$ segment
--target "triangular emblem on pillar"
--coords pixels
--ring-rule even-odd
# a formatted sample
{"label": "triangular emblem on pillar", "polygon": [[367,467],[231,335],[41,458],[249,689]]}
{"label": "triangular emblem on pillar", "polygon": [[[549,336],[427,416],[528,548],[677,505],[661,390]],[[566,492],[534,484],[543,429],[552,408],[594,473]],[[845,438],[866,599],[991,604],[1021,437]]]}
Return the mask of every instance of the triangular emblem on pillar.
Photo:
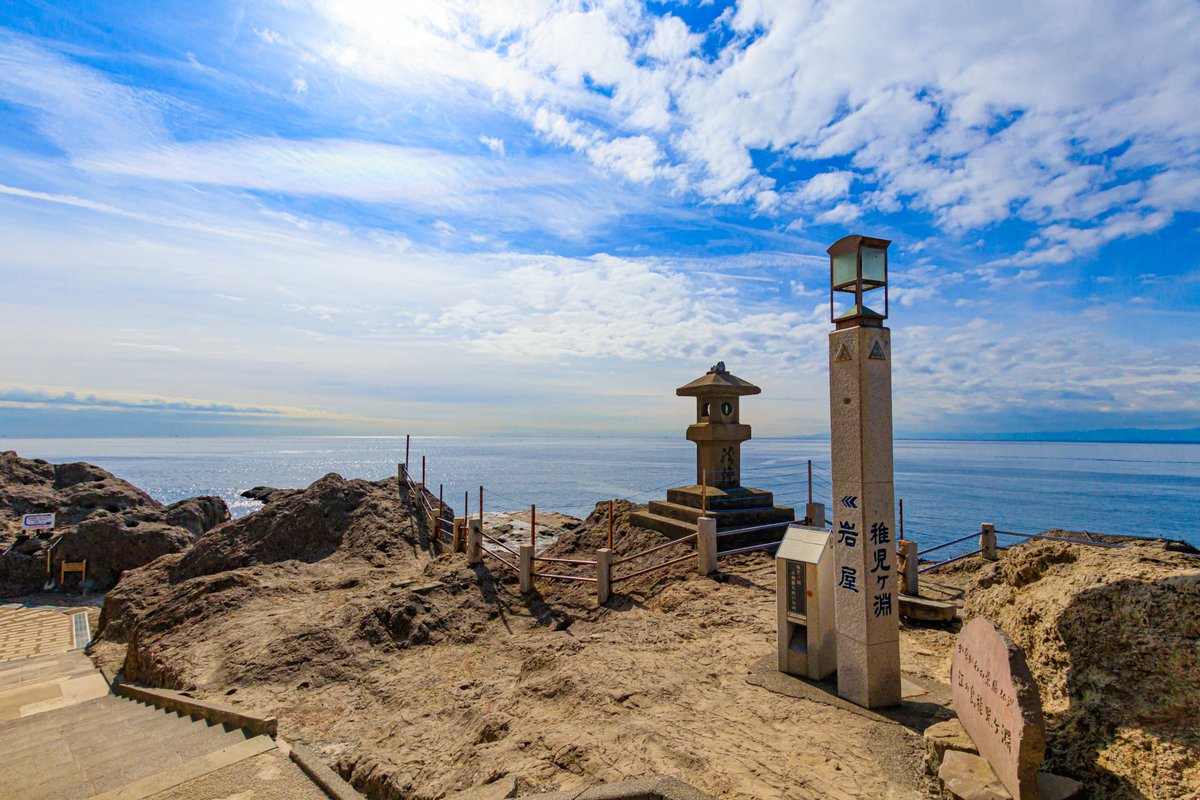
{"label": "triangular emblem on pillar", "polygon": [[844,342],[841,342],[834,356],[834,362],[840,362],[853,361],[852,356]]}
{"label": "triangular emblem on pillar", "polygon": [[886,360],[886,357],[880,342],[876,339],[871,349],[869,355],[869,359],[878,360]]}

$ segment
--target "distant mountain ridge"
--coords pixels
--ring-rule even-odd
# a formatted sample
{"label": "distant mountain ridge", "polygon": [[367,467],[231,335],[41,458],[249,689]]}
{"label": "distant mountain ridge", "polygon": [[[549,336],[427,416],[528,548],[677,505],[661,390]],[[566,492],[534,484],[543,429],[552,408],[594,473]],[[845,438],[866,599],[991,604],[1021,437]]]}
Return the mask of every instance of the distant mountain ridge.
{"label": "distant mountain ridge", "polygon": [[917,439],[983,441],[1079,442],[1130,443],[1165,443],[1200,444],[1200,428],[1168,429],[1111,428],[1082,431],[1053,432],[928,434],[916,436],[900,436],[896,438]]}

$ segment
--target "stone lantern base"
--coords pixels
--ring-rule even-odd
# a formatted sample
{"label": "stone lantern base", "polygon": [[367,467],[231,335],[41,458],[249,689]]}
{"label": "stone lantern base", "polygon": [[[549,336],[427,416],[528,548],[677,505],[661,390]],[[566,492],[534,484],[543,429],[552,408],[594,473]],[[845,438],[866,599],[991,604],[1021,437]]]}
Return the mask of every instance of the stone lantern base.
{"label": "stone lantern base", "polygon": [[[788,524],[795,520],[794,508],[774,506],[773,493],[763,490],[746,487],[723,489],[708,486],[707,491],[708,516],[716,519],[718,532],[759,525],[778,524],[777,528],[767,529],[745,535],[745,542],[776,540],[782,538]],[[668,489],[666,501],[655,500],[649,503],[647,511],[634,513],[630,519],[635,525],[657,531],[675,539],[695,533],[697,520],[702,514],[704,489],[698,485]],[[738,535],[734,537],[740,543],[744,537]]]}

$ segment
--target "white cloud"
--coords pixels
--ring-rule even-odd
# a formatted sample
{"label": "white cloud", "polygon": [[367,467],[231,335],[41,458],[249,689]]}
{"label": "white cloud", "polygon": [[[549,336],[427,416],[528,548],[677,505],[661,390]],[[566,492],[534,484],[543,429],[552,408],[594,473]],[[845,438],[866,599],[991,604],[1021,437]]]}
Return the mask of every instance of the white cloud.
{"label": "white cloud", "polygon": [[502,157],[506,156],[505,144],[503,140],[497,137],[493,137],[481,135],[478,140],[492,152]]}
{"label": "white cloud", "polygon": [[[1091,6],[1084,15],[1072,3],[1017,3],[998,15],[991,4],[851,1],[834,4],[772,0],[742,3],[724,22],[733,36],[714,58],[698,55],[699,35],[674,16],[655,16],[628,2],[599,3],[585,10],[548,3],[488,1],[403,10],[361,3],[329,8],[344,49],[361,54],[345,66],[370,80],[411,87],[415,74],[488,87],[550,142],[585,153],[596,165],[638,183],[660,178],[716,203],[756,202],[761,212],[782,213],[798,204],[819,221],[845,224],[871,208],[890,212],[906,207],[928,213],[945,230],[958,235],[1018,217],[1044,231],[1034,250],[1020,257],[1027,263],[1057,263],[1113,240],[1156,231],[1177,212],[1200,206],[1200,121],[1192,111],[1200,94],[1200,7],[1188,1]],[[799,162],[846,158],[853,166],[795,184],[779,184],[752,163],[752,148]],[[854,182],[862,196],[847,197]]]}

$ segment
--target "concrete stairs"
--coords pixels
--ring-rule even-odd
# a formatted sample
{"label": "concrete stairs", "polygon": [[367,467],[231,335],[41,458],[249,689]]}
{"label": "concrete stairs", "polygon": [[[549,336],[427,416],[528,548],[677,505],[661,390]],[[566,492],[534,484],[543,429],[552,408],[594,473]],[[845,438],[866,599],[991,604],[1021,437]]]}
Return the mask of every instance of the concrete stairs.
{"label": "concrete stairs", "polygon": [[7,800],[109,800],[142,797],[275,748],[277,743],[268,736],[249,736],[244,730],[216,725],[120,697],[107,695],[66,707],[8,721],[0,729],[0,798]]}
{"label": "concrete stairs", "polygon": [[[746,535],[759,541],[781,538],[786,525],[795,519],[794,509],[774,505],[772,492],[749,488],[718,489],[713,487],[687,486],[668,490],[666,501],[651,501],[645,512],[636,512],[630,517],[634,524],[662,533],[675,540],[696,532],[696,523],[706,505],[708,515],[716,519],[718,532],[739,528],[778,523],[780,528]],[[730,539],[742,540],[742,535]]]}

